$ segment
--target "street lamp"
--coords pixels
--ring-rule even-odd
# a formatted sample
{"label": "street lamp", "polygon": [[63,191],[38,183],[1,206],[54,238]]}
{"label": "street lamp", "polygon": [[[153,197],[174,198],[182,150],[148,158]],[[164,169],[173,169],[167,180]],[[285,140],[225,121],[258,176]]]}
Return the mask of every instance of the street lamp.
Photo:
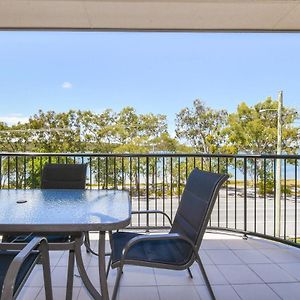
{"label": "street lamp", "polygon": [[[275,196],[275,223],[276,221],[275,228],[275,236],[280,237],[281,225],[281,159],[277,157],[276,162],[276,175]],[[264,109],[260,110],[260,112],[273,110],[277,110],[277,155],[281,155],[282,153],[282,116],[283,96],[283,92],[279,90],[278,99],[278,105],[277,109]]]}

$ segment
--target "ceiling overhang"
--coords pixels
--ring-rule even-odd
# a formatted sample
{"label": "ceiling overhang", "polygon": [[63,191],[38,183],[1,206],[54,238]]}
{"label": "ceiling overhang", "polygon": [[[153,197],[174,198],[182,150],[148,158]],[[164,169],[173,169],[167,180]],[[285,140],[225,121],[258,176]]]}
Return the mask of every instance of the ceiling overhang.
{"label": "ceiling overhang", "polygon": [[204,31],[208,30],[219,31],[296,31],[300,30],[300,0],[170,0],[105,0],[0,0],[0,29],[46,29],[121,30],[195,30]]}

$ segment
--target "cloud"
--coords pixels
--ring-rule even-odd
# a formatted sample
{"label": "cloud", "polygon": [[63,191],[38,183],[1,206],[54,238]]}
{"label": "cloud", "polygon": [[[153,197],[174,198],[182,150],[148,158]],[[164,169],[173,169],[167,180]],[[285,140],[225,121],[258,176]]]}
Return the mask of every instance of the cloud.
{"label": "cloud", "polygon": [[68,82],[64,82],[61,86],[62,88],[67,89],[71,89],[73,87],[72,83]]}
{"label": "cloud", "polygon": [[0,116],[0,121],[9,124],[7,125],[12,125],[16,124],[20,122],[20,123],[24,123],[28,122],[29,118],[29,117],[24,116],[21,114],[10,114],[12,115],[4,116]]}

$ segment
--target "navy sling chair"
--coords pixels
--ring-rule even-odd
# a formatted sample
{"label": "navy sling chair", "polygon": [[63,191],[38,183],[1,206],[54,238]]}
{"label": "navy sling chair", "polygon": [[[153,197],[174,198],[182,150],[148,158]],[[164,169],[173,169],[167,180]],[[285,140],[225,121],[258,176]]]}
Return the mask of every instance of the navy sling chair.
{"label": "navy sling chair", "polygon": [[[45,164],[42,172],[41,185],[41,189],[85,189],[87,164],[50,164]],[[72,298],[74,267],[74,239],[79,235],[83,235],[79,232],[75,237],[69,233],[57,234],[59,233],[46,234],[40,233],[40,235],[45,236],[49,244],[50,250],[69,250],[68,272],[67,287],[67,300]],[[39,235],[38,233],[32,234],[20,234],[16,233],[11,235],[4,235],[2,239],[3,242],[27,243],[31,241],[34,237]],[[88,250],[90,245],[88,232],[84,232],[85,240],[85,244]]]}
{"label": "navy sling chair", "polygon": [[[51,300],[53,299],[51,283],[51,278],[48,245],[46,239],[41,237],[35,237],[28,244],[22,245],[18,245],[10,243],[0,243],[0,300],[7,300],[16,299],[31,272],[38,261],[42,263],[43,267],[44,284],[46,300]],[[20,248],[20,250],[16,250],[16,248]],[[22,249],[19,247],[25,247]]]}
{"label": "navy sling chair", "polygon": [[[53,164],[49,163],[44,166],[42,171],[41,184],[41,189],[85,189],[86,179],[86,174],[87,164]],[[4,235],[2,239],[3,242],[12,242],[16,241],[29,242],[33,237],[30,233],[29,235],[19,234],[15,234],[13,235]],[[50,243],[61,243],[66,242],[70,240],[70,234],[47,234],[47,241]],[[86,238],[89,242],[88,234],[85,234]]]}
{"label": "navy sling chair", "polygon": [[[41,189],[85,189],[86,181],[86,176],[87,164],[46,164],[43,170],[41,182]],[[47,236],[49,242],[53,241],[54,242],[62,242],[66,241],[70,239],[70,235],[55,235]],[[89,248],[90,244],[89,236],[88,232],[85,232],[85,243]]]}
{"label": "navy sling chair", "polygon": [[202,171],[197,168],[195,168],[188,177],[174,221],[168,234],[156,234],[152,235],[129,232],[117,232],[111,235],[111,246],[112,250],[107,272],[107,276],[110,266],[113,268],[118,268],[112,299],[116,299],[121,276],[123,273],[123,266],[126,264],[156,268],[160,268],[176,270],[188,270],[191,277],[192,277],[189,267],[196,261],[202,274],[212,299],[215,299],[215,297],[198,252],[216,199],[220,189],[224,183],[228,179],[228,175]]}

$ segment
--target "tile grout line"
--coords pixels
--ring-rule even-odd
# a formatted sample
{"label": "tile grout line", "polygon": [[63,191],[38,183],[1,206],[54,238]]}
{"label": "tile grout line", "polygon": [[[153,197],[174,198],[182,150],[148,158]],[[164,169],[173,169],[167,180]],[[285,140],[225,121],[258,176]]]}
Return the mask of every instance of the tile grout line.
{"label": "tile grout line", "polygon": [[237,291],[237,289],[236,291],[233,285],[229,283],[229,285],[234,291],[241,300],[244,300],[242,298]]}
{"label": "tile grout line", "polygon": [[281,297],[269,284],[265,284],[276,294],[276,296],[277,294],[280,299],[284,300],[285,299]]}
{"label": "tile grout line", "polygon": [[[43,288],[44,290],[44,285],[43,287],[40,287],[40,289],[35,298],[36,300],[42,292]],[[30,286],[27,288],[32,288]],[[53,291],[53,288],[52,289]]]}
{"label": "tile grout line", "polygon": [[[287,281],[281,282],[283,281],[277,282],[279,281],[275,282],[277,281],[273,282],[269,282],[269,283],[264,280],[263,279],[257,272],[248,265],[248,266],[251,270],[252,271],[262,280],[265,285],[272,284],[288,283],[294,283],[298,282],[298,280],[294,281]],[[272,264],[268,264],[271,265],[277,265],[274,263],[270,263]],[[290,275],[289,272],[288,275]],[[262,265],[264,264],[259,264]],[[283,271],[285,271],[284,269]]]}
{"label": "tile grout line", "polygon": [[289,264],[293,265],[295,263],[283,263],[277,264],[279,263],[275,263],[276,265],[284,271],[286,272],[298,282],[300,282],[300,280],[293,275],[290,271],[285,269],[283,267],[282,268],[280,264],[285,264]]}
{"label": "tile grout line", "polygon": [[161,300],[161,296],[159,291],[156,275],[154,269],[155,268],[152,268],[153,272],[156,285],[157,292],[158,294],[159,300]]}

